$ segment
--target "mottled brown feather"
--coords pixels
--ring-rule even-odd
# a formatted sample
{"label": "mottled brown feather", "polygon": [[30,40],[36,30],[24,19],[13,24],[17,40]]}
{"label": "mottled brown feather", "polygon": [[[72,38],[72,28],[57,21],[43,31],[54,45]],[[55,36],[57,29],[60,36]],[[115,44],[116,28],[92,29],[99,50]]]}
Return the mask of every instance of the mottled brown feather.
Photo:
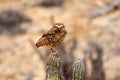
{"label": "mottled brown feather", "polygon": [[[36,46],[37,48],[41,46],[46,46],[50,48],[53,48],[61,44],[64,39],[64,37],[65,37],[67,33],[65,29],[64,30],[64,25],[60,23],[58,23],[54,25],[55,26],[51,28],[48,32],[43,34],[41,38],[37,41]],[[61,25],[63,25],[62,29],[61,26]],[[58,27],[59,25],[60,27],[61,28]],[[57,25],[57,26],[56,27],[56,25]]]}

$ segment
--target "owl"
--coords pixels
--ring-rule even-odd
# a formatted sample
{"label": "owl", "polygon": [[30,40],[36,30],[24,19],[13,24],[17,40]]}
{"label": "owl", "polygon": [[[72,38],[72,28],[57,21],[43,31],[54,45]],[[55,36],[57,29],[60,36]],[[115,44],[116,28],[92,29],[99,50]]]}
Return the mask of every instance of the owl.
{"label": "owl", "polygon": [[38,48],[42,46],[46,46],[52,50],[53,51],[55,51],[55,47],[59,46],[63,41],[67,33],[65,29],[65,26],[61,23],[55,23],[51,29],[49,30],[47,31],[49,32],[44,33],[41,37],[36,43],[36,47]]}

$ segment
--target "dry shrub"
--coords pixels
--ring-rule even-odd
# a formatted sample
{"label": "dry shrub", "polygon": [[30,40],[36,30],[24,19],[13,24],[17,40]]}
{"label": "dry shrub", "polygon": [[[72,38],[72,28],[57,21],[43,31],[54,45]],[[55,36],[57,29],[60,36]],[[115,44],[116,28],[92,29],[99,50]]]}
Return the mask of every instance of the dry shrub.
{"label": "dry shrub", "polygon": [[11,8],[8,8],[0,12],[0,28],[1,32],[3,32],[7,30],[7,32],[11,32],[9,33],[14,32],[12,33],[17,32],[21,31],[21,29],[20,25],[24,22],[30,22],[30,19],[21,11]]}
{"label": "dry shrub", "polygon": [[58,6],[62,6],[64,2],[64,0],[43,0],[39,1],[35,4],[38,5],[46,7],[51,7]]}

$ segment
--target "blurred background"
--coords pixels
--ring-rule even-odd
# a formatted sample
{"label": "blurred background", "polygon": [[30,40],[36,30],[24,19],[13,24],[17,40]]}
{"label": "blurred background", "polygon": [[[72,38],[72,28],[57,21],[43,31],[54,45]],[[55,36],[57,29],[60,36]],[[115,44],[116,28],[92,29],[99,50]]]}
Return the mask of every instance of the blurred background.
{"label": "blurred background", "polygon": [[61,55],[63,66],[62,64],[63,71],[63,75],[66,80],[69,80],[71,73],[70,71],[74,61],[78,59],[84,60],[87,68],[87,80],[120,80],[120,24],[120,0],[0,0],[0,56],[0,80],[45,80],[46,62],[48,54],[50,54],[50,50],[46,47],[42,47],[38,49],[35,46],[36,41],[39,39],[42,34],[51,28],[54,23],[59,22],[64,24],[66,29],[68,33],[64,41],[61,45],[57,47],[58,51]]}

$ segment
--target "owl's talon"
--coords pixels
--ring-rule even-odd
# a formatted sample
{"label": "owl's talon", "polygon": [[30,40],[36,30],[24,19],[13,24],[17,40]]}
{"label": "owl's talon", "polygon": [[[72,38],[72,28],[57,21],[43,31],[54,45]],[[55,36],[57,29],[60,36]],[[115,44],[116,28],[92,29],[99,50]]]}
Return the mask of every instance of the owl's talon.
{"label": "owl's talon", "polygon": [[56,49],[52,48],[51,49],[52,53],[57,53]]}

